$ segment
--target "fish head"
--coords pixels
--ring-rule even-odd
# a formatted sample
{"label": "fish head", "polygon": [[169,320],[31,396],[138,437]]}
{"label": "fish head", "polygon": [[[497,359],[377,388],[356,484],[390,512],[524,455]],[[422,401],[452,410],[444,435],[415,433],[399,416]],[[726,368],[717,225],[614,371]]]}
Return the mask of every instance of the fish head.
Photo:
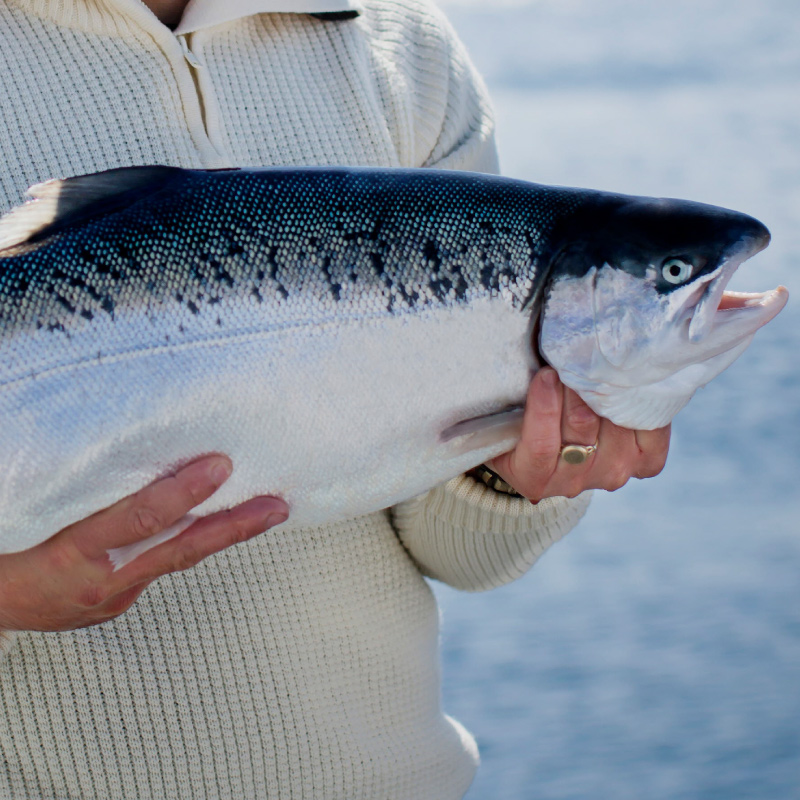
{"label": "fish head", "polygon": [[564,384],[576,390],[597,413],[629,429],[651,429],[668,424],[698,389],[724,370],[744,351],[756,332],[784,307],[789,294],[784,287],[761,293],[725,292],[726,286],[739,265],[768,245],[771,234],[757,219],[736,212],[687,201],[597,194],[592,196],[556,230],[539,330],[539,354],[557,370]]}

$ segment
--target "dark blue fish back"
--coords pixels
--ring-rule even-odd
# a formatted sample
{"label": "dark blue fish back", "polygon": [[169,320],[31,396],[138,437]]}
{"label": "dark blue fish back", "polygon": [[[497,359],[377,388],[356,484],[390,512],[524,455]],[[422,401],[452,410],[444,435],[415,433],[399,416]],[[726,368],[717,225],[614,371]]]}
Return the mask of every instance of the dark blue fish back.
{"label": "dark blue fish back", "polygon": [[498,293],[520,309],[530,302],[541,283],[540,263],[549,248],[548,235],[556,218],[580,204],[581,193],[488,176],[423,170],[301,169],[211,171],[174,170],[168,180],[130,196],[98,201],[36,241],[0,254],[0,330],[6,337],[24,329],[67,333],[96,319],[138,309],[152,315],[180,308],[191,315],[214,314],[214,307],[234,297],[273,307],[294,298],[335,311],[337,304],[394,314],[429,306],[458,303],[477,295]]}

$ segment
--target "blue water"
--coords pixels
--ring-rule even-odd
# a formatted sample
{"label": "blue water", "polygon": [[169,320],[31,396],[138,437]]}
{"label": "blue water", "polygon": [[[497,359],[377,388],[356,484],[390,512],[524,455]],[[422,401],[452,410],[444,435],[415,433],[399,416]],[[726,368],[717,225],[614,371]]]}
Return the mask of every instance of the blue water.
{"label": "blue water", "polygon": [[610,494],[597,493],[587,518],[521,581],[488,594],[466,595],[436,587],[443,611],[444,706],[476,734],[484,760],[468,800],[800,800],[800,181],[800,5],[794,0],[645,0],[550,0],[485,3],[451,0],[442,3],[487,80],[496,103],[504,173],[541,182],[690,198],[737,208],[761,218],[774,233],[771,248],[743,267],[730,288],[759,291],[784,282],[795,297],[736,364],[697,395],[675,422],[670,460],[663,475]]}

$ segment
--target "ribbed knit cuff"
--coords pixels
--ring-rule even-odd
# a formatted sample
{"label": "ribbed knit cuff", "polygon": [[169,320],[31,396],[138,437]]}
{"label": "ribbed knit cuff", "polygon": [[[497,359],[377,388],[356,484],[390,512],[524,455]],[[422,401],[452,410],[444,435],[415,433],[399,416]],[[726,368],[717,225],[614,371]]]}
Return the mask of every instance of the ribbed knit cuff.
{"label": "ribbed knit cuff", "polygon": [[426,575],[458,588],[471,591],[487,590],[514,580],[526,573],[545,550],[571,530],[586,512],[592,492],[586,492],[574,499],[548,498],[535,505],[524,499],[496,492],[467,476],[460,476],[420,497],[397,506],[393,511],[395,524],[402,542]]}

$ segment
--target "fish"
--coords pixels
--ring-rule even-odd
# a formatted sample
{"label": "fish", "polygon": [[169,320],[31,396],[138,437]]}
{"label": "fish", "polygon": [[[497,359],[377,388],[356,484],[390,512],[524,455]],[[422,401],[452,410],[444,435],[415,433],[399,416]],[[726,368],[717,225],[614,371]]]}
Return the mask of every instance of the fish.
{"label": "fish", "polygon": [[[738,358],[757,330],[779,313],[789,295],[784,287],[761,293],[727,293],[725,287],[738,266],[768,245],[769,231],[751,216],[698,203],[541,185],[499,176],[424,169],[319,167],[194,170],[153,164],[43,182],[27,191],[30,199],[0,219],[0,429],[0,553],[27,549],[203,453],[224,452],[236,465],[232,478],[194,513],[209,513],[259,494],[281,495],[291,507],[289,527],[309,527],[376,511],[409,499],[513,447],[519,437],[522,406],[531,375],[546,363],[598,413],[627,428],[650,429],[666,425],[697,390]],[[117,553],[118,565],[134,555]]]}

